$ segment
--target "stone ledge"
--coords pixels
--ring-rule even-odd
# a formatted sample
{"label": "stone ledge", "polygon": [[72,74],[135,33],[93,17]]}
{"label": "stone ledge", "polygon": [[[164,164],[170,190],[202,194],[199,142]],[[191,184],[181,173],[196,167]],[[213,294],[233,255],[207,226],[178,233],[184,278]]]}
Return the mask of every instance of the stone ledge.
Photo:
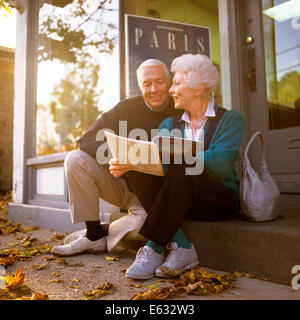
{"label": "stone ledge", "polygon": [[200,264],[206,267],[210,267],[218,270],[227,271],[237,270],[243,272],[252,273],[261,278],[266,278],[271,281],[289,285],[294,275],[291,272],[293,266],[300,263],[300,217],[299,213],[293,212],[288,212],[276,221],[256,223],[240,220],[217,222],[186,221],[184,224],[184,230],[190,241],[194,244],[199,256]]}
{"label": "stone ledge", "polygon": [[8,218],[16,222],[21,222],[29,225],[45,227],[51,229],[62,232],[71,232],[85,228],[85,223],[72,224],[71,217],[70,219],[69,209],[64,209],[45,207],[23,204],[9,203],[8,208]]}

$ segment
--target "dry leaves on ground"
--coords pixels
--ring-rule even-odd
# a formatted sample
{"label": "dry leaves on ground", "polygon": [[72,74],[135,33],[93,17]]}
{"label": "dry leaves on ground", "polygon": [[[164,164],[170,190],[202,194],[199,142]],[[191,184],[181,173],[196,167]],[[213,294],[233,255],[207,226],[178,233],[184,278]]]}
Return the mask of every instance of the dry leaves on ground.
{"label": "dry leaves on ground", "polygon": [[84,297],[89,300],[96,298],[100,298],[110,293],[109,289],[115,288],[114,287],[114,285],[112,283],[108,282],[104,282],[99,285],[92,290],[91,291],[83,292]]}
{"label": "dry leaves on ground", "polygon": [[20,226],[23,224],[19,223],[15,223],[13,222],[9,219],[5,217],[1,217],[0,215],[0,234],[7,235],[13,235],[17,232],[21,232],[25,233],[30,231],[39,229],[39,227],[37,226],[30,226],[24,227]]}
{"label": "dry leaves on ground", "polygon": [[175,297],[186,294],[191,295],[203,295],[218,294],[223,291],[232,289],[235,285],[234,281],[239,277],[244,276],[244,274],[235,272],[223,275],[218,275],[214,273],[210,273],[203,269],[194,269],[185,272],[177,279],[170,280],[173,282],[173,286],[165,287],[151,288],[148,291],[135,294],[132,298],[134,300],[162,300]]}
{"label": "dry leaves on ground", "polygon": [[28,286],[24,285],[24,281],[25,275],[22,268],[21,268],[17,270],[16,275],[11,276],[6,274],[5,279],[5,287],[4,289],[0,289],[0,300],[48,300],[48,296],[44,294],[36,293],[32,293],[32,291]]}
{"label": "dry leaves on ground", "polygon": [[13,265],[14,261],[13,259],[9,258],[1,258],[0,256],[0,266],[7,267],[11,265]]}
{"label": "dry leaves on ground", "polygon": [[[3,258],[9,258],[12,263],[15,260],[19,261],[30,260],[34,256],[43,254],[47,254],[51,252],[52,246],[48,244],[43,244],[33,247],[32,246],[33,243],[29,241],[25,241],[25,246],[21,242],[21,247],[15,246],[17,247],[6,249],[0,250],[0,259]],[[28,243],[30,242],[31,244]]]}
{"label": "dry leaves on ground", "polygon": [[18,232],[22,232],[23,230],[21,226],[21,223],[14,223],[9,219],[4,217],[0,217],[0,234],[6,235],[10,235],[15,233]]}
{"label": "dry leaves on ground", "polygon": [[115,255],[113,256],[106,256],[105,259],[107,261],[117,261],[121,258],[119,256]]}
{"label": "dry leaves on ground", "polygon": [[12,191],[4,195],[0,195],[0,214],[1,212],[6,213],[7,211],[7,207],[9,202],[12,202]]}

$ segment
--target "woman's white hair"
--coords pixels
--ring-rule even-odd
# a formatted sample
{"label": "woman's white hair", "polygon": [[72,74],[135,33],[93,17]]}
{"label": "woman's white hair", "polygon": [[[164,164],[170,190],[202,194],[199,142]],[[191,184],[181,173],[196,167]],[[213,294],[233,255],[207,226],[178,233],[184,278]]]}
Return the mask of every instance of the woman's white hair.
{"label": "woman's white hair", "polygon": [[166,77],[170,80],[170,74],[168,69],[166,65],[161,60],[155,59],[149,59],[147,60],[146,60],[142,63],[141,63],[136,72],[137,74],[137,78],[139,86],[140,84],[140,79],[141,71],[144,67],[161,66],[163,69]]}
{"label": "woman's white hair", "polygon": [[184,80],[189,87],[195,89],[199,89],[201,84],[205,86],[204,96],[210,96],[218,89],[219,85],[219,74],[217,68],[207,56],[199,54],[185,54],[176,58],[172,61],[171,68],[171,72],[175,73],[177,71],[184,72]]}

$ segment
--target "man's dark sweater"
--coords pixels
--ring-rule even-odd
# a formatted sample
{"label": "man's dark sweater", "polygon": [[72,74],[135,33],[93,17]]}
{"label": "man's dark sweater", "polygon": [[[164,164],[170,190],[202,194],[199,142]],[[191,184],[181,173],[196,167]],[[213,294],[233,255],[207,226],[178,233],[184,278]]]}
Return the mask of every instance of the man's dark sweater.
{"label": "man's dark sweater", "polygon": [[127,121],[127,138],[130,131],[137,128],[145,129],[149,142],[151,139],[151,129],[157,129],[161,122],[168,117],[179,114],[182,114],[182,110],[175,110],[173,100],[170,96],[168,104],[162,111],[153,111],[148,107],[146,105],[142,96],[138,97],[130,98],[122,101],[119,103],[112,109],[107,112],[103,113],[100,117],[77,142],[80,146],[80,150],[86,152],[96,159],[96,153],[98,148],[104,141],[96,141],[96,136],[99,130],[104,129],[111,129],[115,134],[120,135],[119,130],[119,121]]}

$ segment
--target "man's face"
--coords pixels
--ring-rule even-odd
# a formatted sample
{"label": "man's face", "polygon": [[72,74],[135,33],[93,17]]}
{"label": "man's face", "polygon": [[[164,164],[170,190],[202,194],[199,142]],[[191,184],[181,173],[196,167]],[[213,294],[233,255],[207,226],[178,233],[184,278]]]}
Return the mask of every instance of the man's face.
{"label": "man's face", "polygon": [[154,109],[158,109],[162,107],[167,102],[168,98],[168,92],[170,85],[169,80],[165,74],[164,70],[162,66],[148,66],[141,69],[140,74],[140,81],[139,86],[142,93],[143,97],[148,104]]}

